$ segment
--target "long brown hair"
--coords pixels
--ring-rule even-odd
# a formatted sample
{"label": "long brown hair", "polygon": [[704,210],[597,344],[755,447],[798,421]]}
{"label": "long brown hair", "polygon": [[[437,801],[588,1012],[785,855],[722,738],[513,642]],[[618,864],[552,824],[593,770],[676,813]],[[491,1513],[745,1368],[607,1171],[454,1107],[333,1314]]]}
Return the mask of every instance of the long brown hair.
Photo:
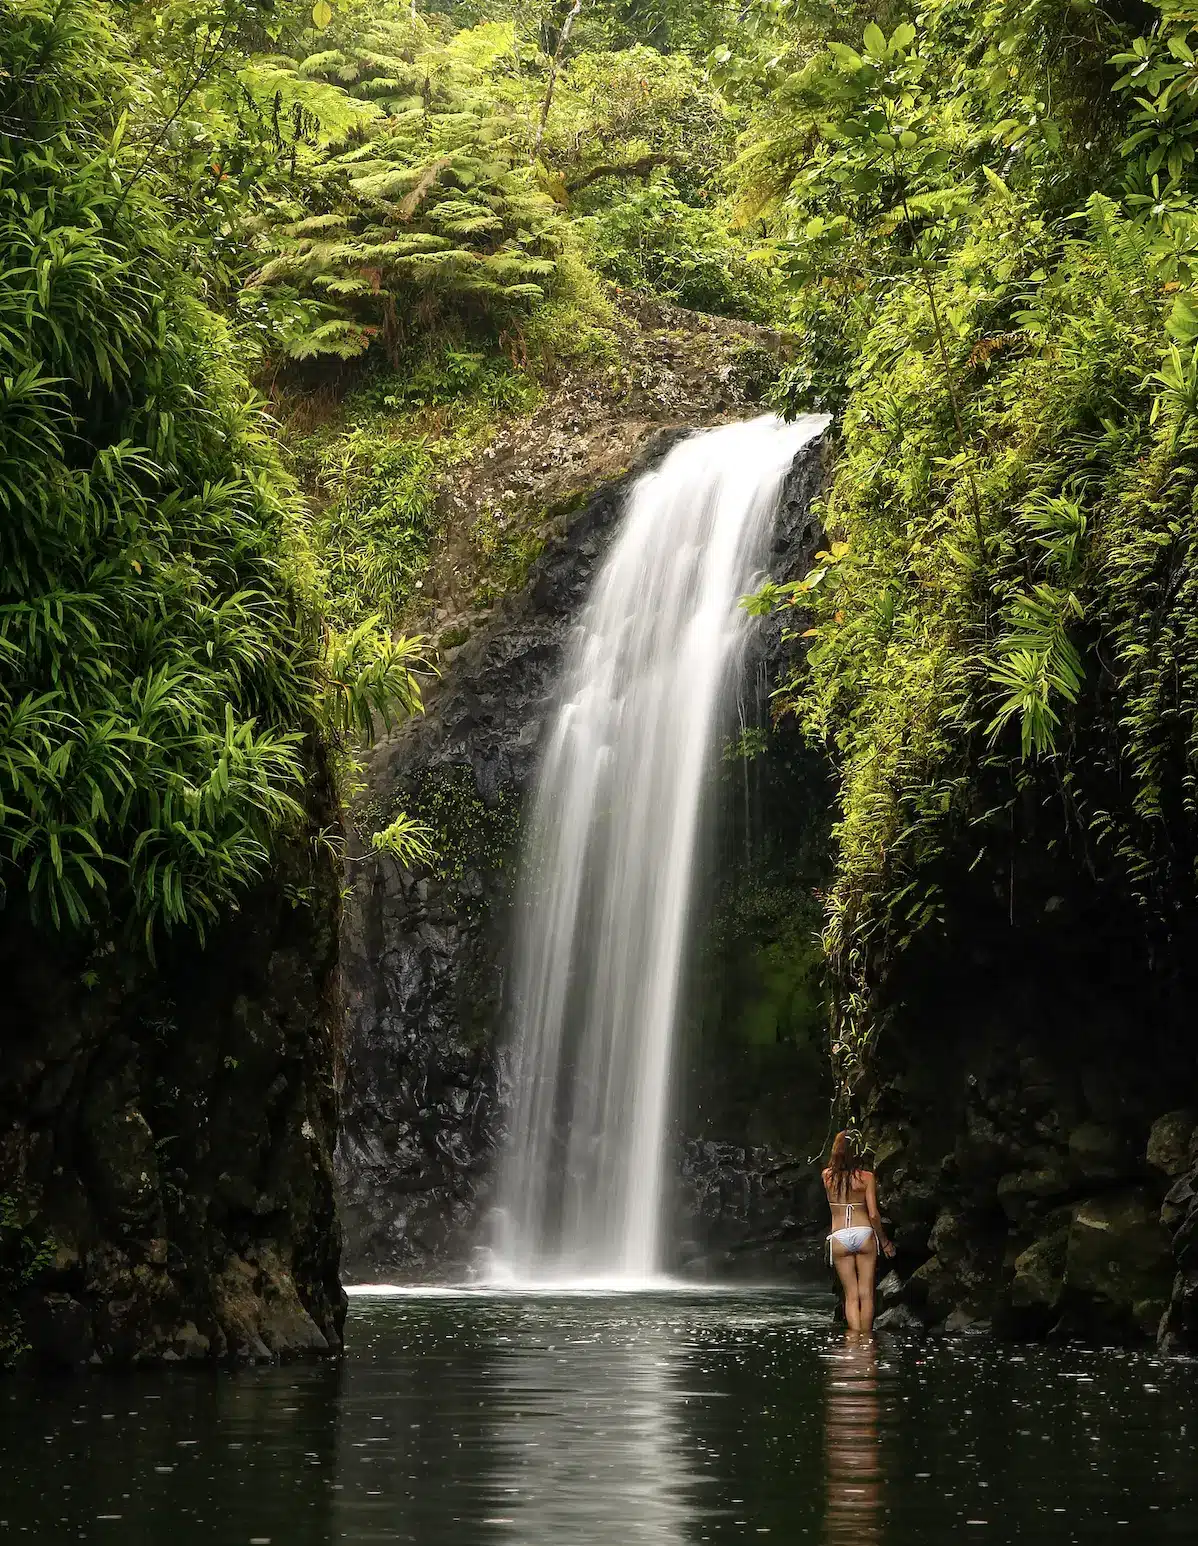
{"label": "long brown hair", "polygon": [[853,1133],[845,1130],[837,1134],[833,1142],[828,1170],[830,1194],[840,1198],[850,1193],[853,1176],[862,1169],[862,1156]]}

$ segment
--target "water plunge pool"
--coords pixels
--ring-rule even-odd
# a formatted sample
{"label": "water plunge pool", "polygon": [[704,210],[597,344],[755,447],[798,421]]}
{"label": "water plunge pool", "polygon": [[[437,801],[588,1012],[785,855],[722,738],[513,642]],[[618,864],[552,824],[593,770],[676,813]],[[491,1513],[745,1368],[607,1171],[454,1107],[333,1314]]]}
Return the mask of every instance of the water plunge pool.
{"label": "water plunge pool", "polygon": [[825,1293],[681,1291],[629,1294],[411,1293],[353,1298],[343,1364],[91,1376],[50,1384],[14,1379],[0,1387],[0,1535],[49,1544],[82,1540],[153,1546],[321,1546],[325,1543],[416,1543],[420,1546],[602,1546],[817,1542],[917,1546],[1192,1541],[1198,1537],[1193,1449],[1198,1403],[1192,1365],[1142,1352],[1001,1344],[982,1338],[878,1339],[876,1347],[853,1348],[830,1325]]}

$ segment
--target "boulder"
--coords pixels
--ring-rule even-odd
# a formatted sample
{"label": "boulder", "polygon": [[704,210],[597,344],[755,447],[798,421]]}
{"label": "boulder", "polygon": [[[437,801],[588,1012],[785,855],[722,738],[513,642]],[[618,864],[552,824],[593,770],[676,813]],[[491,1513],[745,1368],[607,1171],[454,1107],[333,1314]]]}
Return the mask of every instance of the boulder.
{"label": "boulder", "polygon": [[993,1329],[991,1321],[986,1317],[975,1314],[968,1306],[962,1305],[954,1309],[946,1319],[944,1329],[949,1335],[986,1335]]}
{"label": "boulder", "polygon": [[1005,1174],[997,1182],[997,1196],[1004,1213],[1011,1222],[1018,1223],[1049,1206],[1058,1204],[1075,1190],[1077,1176],[1065,1155],[1047,1154],[1040,1165]]}
{"label": "boulder", "polygon": [[1074,1128],[1068,1136],[1069,1161],[1080,1181],[1098,1182],[1122,1179],[1134,1179],[1137,1167],[1133,1148],[1116,1128],[1094,1121],[1087,1121]]}
{"label": "boulder", "polygon": [[927,1329],[924,1322],[913,1308],[905,1303],[898,1303],[891,1306],[878,1315],[874,1323],[874,1330],[883,1332],[915,1334],[922,1335]]}
{"label": "boulder", "polygon": [[1018,1316],[1048,1319],[1059,1306],[1064,1289],[1069,1229],[1067,1225],[1057,1227],[1025,1249],[1014,1261],[1014,1276],[1009,1295],[1009,1303]]}
{"label": "boulder", "polygon": [[1190,1213],[1198,1196],[1198,1171],[1192,1171],[1177,1179],[1167,1193],[1163,1201],[1160,1215],[1162,1226],[1172,1235],[1178,1230]]}
{"label": "boulder", "polygon": [[1192,1145],[1198,1121],[1193,1110],[1182,1109],[1165,1113],[1153,1124],[1148,1141],[1146,1155],[1148,1165],[1171,1179],[1179,1177],[1189,1168]]}
{"label": "boulder", "polygon": [[906,1285],[905,1300],[928,1325],[944,1320],[954,1307],[959,1285],[957,1276],[934,1254],[910,1275]]}
{"label": "boulder", "polygon": [[1160,1222],[1158,1200],[1149,1188],[1123,1189],[1083,1201],[1075,1207],[1068,1232],[1065,1269],[1066,1295],[1075,1314],[1099,1327],[1117,1326],[1154,1336],[1170,1298],[1174,1271],[1169,1239]]}
{"label": "boulder", "polygon": [[1173,1284],[1171,1300],[1160,1325],[1159,1344],[1163,1352],[1174,1354],[1193,1354],[1198,1351],[1198,1270],[1177,1273]]}
{"label": "boulder", "polygon": [[935,1257],[945,1264],[959,1262],[967,1252],[970,1244],[970,1231],[967,1221],[959,1214],[943,1208],[938,1215],[929,1238],[929,1247]]}

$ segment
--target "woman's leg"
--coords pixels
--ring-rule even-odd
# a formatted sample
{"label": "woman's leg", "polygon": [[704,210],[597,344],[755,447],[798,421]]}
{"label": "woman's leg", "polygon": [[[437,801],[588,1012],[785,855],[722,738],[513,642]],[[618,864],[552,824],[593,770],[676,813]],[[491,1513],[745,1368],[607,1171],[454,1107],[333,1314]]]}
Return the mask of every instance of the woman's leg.
{"label": "woman's leg", "polygon": [[843,1289],[845,1313],[848,1326],[851,1331],[862,1330],[859,1302],[858,1286],[857,1259],[838,1242],[832,1241],[833,1262]]}
{"label": "woman's leg", "polygon": [[860,1329],[866,1333],[872,1330],[874,1315],[874,1287],[877,1258],[877,1242],[872,1240],[856,1258],[857,1270]]}

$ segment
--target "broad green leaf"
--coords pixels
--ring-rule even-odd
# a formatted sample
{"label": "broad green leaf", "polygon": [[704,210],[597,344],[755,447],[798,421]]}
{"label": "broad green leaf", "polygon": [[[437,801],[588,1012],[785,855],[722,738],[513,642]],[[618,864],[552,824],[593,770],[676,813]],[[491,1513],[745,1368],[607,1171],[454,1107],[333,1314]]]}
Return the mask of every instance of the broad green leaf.
{"label": "broad green leaf", "polygon": [[1182,343],[1191,343],[1198,339],[1198,314],[1186,299],[1179,296],[1175,300],[1166,324],[1167,330],[1172,337]]}
{"label": "broad green leaf", "polygon": [[988,166],[983,164],[982,170],[987,181],[1003,198],[1008,203],[1012,202],[1011,190],[1001,177]]}
{"label": "broad green leaf", "polygon": [[867,52],[876,59],[884,58],[886,54],[886,39],[881,29],[876,22],[870,22],[864,30],[863,41]]}

